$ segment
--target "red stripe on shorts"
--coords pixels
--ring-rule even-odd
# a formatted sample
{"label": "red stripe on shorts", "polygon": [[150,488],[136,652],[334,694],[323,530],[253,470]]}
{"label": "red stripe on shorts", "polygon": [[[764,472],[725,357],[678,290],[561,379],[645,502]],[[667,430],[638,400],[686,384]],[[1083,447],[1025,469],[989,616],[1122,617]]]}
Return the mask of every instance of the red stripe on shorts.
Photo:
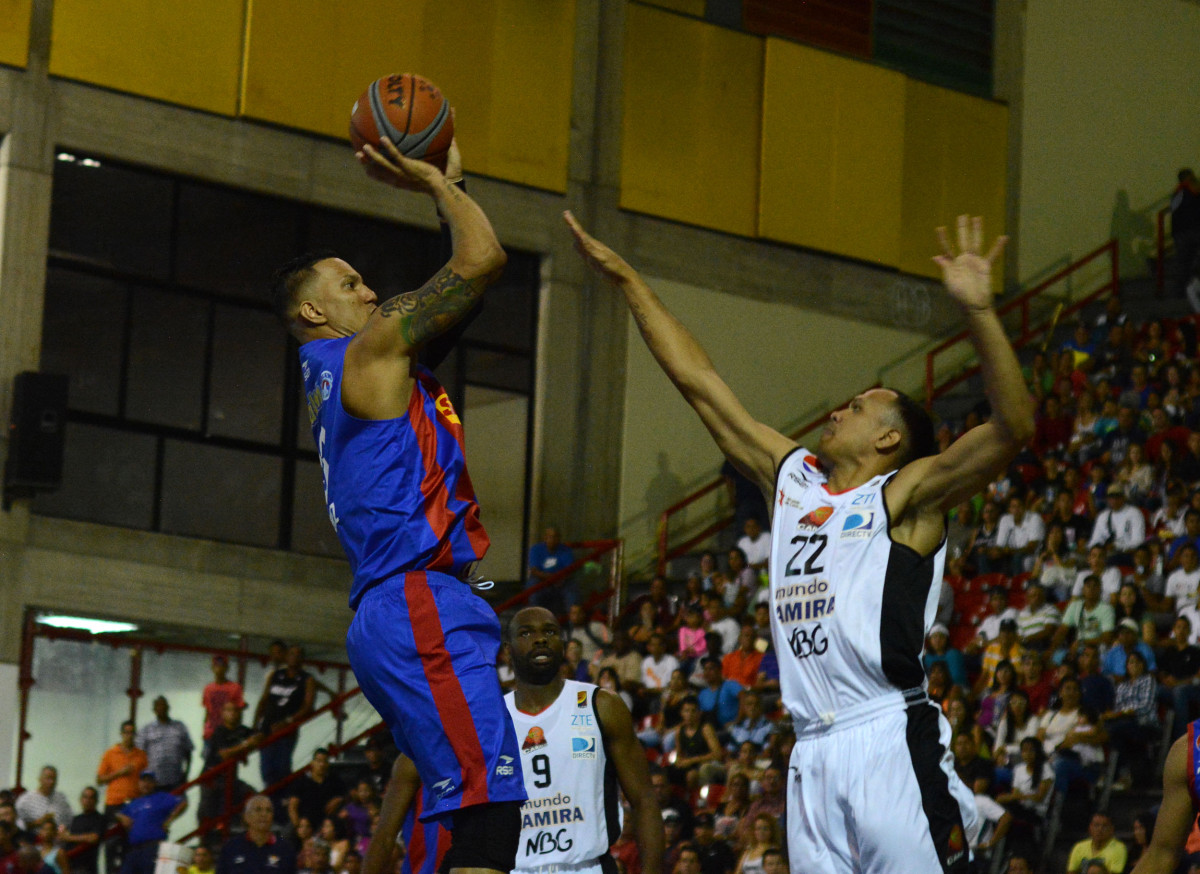
{"label": "red stripe on shorts", "polygon": [[404,591],[409,610],[414,638],[427,682],[448,740],[460,765],[463,790],[462,807],[488,802],[488,766],[475,727],[474,719],[447,650],[437,606],[423,570],[405,574]]}

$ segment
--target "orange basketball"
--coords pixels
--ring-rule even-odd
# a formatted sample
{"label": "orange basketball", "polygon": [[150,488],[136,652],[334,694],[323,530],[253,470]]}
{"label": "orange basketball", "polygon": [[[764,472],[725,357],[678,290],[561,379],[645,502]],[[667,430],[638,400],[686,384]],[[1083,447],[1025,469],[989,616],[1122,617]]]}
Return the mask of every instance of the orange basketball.
{"label": "orange basketball", "polygon": [[426,161],[445,171],[447,153],[454,135],[451,107],[435,84],[420,76],[409,74],[395,74],[377,79],[366,89],[353,106],[350,124],[350,138],[356,151],[367,143],[379,148],[382,136],[387,136],[405,156]]}

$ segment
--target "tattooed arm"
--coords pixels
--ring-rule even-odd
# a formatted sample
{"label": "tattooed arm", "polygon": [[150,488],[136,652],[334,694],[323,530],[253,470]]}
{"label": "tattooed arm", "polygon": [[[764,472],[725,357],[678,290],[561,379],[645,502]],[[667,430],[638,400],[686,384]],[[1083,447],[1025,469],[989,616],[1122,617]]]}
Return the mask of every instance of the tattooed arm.
{"label": "tattooed arm", "polygon": [[375,164],[372,175],[403,188],[415,189],[431,195],[450,232],[453,247],[449,262],[420,288],[388,299],[379,306],[347,347],[342,390],[343,405],[351,414],[368,419],[392,418],[404,414],[412,389],[412,372],[417,352],[423,344],[451,328],[474,307],[486,287],[497,279],[507,259],[484,212],[466,193],[448,182],[437,169],[423,162],[406,159],[387,141],[389,157],[366,146],[363,155]]}
{"label": "tattooed arm", "polygon": [[575,238],[577,251],[599,275],[622,291],[644,341],[662,369],[697,413],[725,456],[764,491],[771,506],[776,472],[780,460],[797,444],[753,418],[717,373],[709,357],[693,336],[666,308],[657,296],[630,265],[608,247],[588,235],[568,211],[565,218]]}

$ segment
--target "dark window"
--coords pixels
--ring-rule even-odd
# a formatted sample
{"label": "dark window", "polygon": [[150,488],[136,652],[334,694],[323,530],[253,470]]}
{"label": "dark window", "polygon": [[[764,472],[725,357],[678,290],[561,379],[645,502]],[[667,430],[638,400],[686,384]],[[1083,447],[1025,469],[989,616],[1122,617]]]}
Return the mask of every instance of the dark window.
{"label": "dark window", "polygon": [[[301,251],[331,247],[355,267],[382,298],[417,288],[436,272],[445,256],[438,233],[168,175],[60,151],[54,179],[41,368],[70,376],[69,414],[63,487],[35,498],[37,513],[340,558],[342,552],[326,512],[321,479],[300,387],[297,351],[269,310],[268,285],[272,269]],[[504,280],[488,294],[489,302],[437,372],[466,419],[470,411],[464,401],[467,385],[524,397],[531,395],[540,263],[537,255],[511,251]],[[528,459],[528,402],[506,421]],[[505,508],[510,531],[515,518],[523,530],[528,494]],[[496,460],[480,458],[480,470],[505,470]]]}

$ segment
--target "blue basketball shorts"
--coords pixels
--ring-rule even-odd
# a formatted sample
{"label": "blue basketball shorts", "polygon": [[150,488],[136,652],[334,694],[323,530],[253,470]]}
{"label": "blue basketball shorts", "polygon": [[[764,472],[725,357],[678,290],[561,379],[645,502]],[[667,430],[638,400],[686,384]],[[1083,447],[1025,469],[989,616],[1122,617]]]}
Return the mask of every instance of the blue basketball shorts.
{"label": "blue basketball shorts", "polygon": [[363,692],[387,724],[399,749],[415,762],[424,790],[422,821],[445,820],[461,808],[493,802],[526,800],[518,745],[494,667],[502,637],[499,621],[489,604],[460,579],[432,571],[414,571],[378,584],[363,595],[345,641],[350,663]]}

